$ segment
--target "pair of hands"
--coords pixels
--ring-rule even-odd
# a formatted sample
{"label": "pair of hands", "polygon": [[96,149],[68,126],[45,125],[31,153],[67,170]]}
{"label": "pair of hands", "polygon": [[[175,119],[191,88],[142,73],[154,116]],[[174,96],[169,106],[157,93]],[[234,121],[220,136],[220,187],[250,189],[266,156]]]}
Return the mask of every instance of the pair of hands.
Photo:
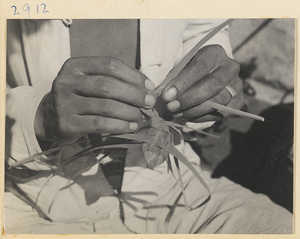
{"label": "pair of hands", "polygon": [[[91,133],[119,133],[134,132],[138,127],[138,122],[143,119],[139,108],[150,108],[154,106],[157,100],[151,93],[154,89],[154,84],[144,74],[114,58],[106,57],[80,57],[67,60],[53,83],[52,90],[45,96],[38,109],[35,120],[35,131],[38,139],[62,143],[60,142],[76,140],[83,135]],[[162,99],[166,104],[166,108],[174,118],[181,117],[192,122],[202,122],[214,120],[218,120],[223,117],[210,108],[200,105],[208,100],[235,108],[239,108],[243,105],[242,81],[238,78],[239,64],[227,56],[223,48],[217,44],[202,48],[188,65],[167,85],[162,94]],[[233,99],[225,86],[230,86],[237,94]]]}

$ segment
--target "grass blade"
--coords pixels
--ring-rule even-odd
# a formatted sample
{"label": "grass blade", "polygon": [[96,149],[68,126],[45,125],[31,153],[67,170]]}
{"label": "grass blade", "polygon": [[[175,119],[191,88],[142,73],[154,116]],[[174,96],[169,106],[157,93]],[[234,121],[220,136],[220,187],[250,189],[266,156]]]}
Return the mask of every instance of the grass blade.
{"label": "grass blade", "polygon": [[188,167],[188,168],[201,183],[207,190],[209,192],[209,196],[211,194],[209,189],[206,183],[199,174],[191,163],[174,147],[171,147],[169,150],[172,155],[177,158],[184,164]]}

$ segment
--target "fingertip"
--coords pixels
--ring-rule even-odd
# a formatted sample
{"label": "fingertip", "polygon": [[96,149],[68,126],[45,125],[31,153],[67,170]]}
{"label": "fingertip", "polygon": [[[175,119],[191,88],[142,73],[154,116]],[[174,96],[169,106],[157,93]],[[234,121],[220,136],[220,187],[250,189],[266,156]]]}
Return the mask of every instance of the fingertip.
{"label": "fingertip", "polygon": [[153,107],[155,105],[156,101],[156,100],[152,95],[148,94],[147,94],[145,98],[145,105],[148,107]]}
{"label": "fingertip", "polygon": [[167,106],[168,110],[172,112],[178,110],[180,107],[180,102],[177,100],[175,100],[167,104]]}
{"label": "fingertip", "polygon": [[147,78],[145,81],[145,88],[149,91],[153,91],[155,89],[155,85],[154,84],[151,80]]}
{"label": "fingertip", "polygon": [[175,87],[172,87],[170,88],[164,92],[163,91],[163,95],[162,95],[164,100],[166,101],[170,101],[176,97],[178,91],[177,90]]}

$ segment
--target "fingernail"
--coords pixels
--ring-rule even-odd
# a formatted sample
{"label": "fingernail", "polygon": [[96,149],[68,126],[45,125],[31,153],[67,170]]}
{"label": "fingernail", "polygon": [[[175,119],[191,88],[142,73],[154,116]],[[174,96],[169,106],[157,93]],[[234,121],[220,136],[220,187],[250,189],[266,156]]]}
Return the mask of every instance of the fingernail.
{"label": "fingernail", "polygon": [[167,108],[171,111],[174,111],[180,108],[180,102],[177,100],[175,100],[167,104]]}
{"label": "fingernail", "polygon": [[129,126],[130,130],[134,131],[135,130],[138,128],[138,124],[135,122],[130,122]]}
{"label": "fingernail", "polygon": [[145,86],[147,90],[151,91],[155,89],[155,85],[154,84],[151,80],[147,79],[145,81]]}
{"label": "fingernail", "polygon": [[150,107],[154,106],[156,100],[155,99],[152,95],[147,94],[145,98],[145,104]]}
{"label": "fingernail", "polygon": [[174,87],[172,87],[165,92],[164,93],[163,98],[164,96],[164,99],[168,101],[171,100],[176,97],[177,93],[177,89]]}
{"label": "fingernail", "polygon": [[175,118],[179,118],[183,116],[183,113],[179,112],[181,113],[177,113],[172,115],[174,119]]}

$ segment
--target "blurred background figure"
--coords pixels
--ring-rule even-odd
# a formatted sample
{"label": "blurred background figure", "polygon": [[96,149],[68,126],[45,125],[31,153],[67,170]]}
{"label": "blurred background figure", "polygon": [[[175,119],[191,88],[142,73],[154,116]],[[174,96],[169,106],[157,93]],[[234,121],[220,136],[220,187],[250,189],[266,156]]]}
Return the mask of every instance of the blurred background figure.
{"label": "blurred background figure", "polygon": [[[240,77],[244,82],[245,104],[244,109],[252,113],[259,114],[265,117],[265,122],[255,122],[250,119],[244,118],[230,117],[223,121],[214,125],[209,131],[222,136],[220,141],[204,137],[200,137],[194,148],[206,162],[205,167],[212,171],[213,177],[225,176],[255,192],[267,194],[273,201],[283,206],[292,212],[293,208],[293,160],[294,116],[294,90],[295,38],[295,19],[245,19],[233,21],[230,27],[230,35],[235,59],[241,63]],[[197,144],[201,144],[202,148],[200,149]]]}

